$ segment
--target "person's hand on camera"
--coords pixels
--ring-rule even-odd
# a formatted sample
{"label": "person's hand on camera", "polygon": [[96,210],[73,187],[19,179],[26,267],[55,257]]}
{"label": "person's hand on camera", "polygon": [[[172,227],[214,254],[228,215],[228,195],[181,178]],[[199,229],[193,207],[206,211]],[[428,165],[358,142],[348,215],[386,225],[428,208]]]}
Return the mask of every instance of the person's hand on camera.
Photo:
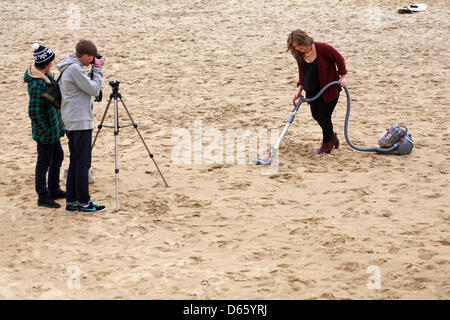
{"label": "person's hand on camera", "polygon": [[94,58],[94,65],[98,67],[102,67],[104,64],[105,58],[103,55],[100,59]]}

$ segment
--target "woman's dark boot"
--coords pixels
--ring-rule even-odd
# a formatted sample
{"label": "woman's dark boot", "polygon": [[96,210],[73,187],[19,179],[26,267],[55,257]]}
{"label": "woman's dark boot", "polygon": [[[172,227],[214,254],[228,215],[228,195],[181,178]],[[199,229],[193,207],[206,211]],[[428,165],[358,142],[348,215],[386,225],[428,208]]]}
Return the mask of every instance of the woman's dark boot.
{"label": "woman's dark boot", "polygon": [[337,149],[339,148],[339,140],[336,133],[335,133],[333,137],[331,138],[330,143],[331,145]]}
{"label": "woman's dark boot", "polygon": [[321,147],[316,151],[316,154],[330,153],[333,147],[333,145],[329,142],[327,143],[322,143]]}

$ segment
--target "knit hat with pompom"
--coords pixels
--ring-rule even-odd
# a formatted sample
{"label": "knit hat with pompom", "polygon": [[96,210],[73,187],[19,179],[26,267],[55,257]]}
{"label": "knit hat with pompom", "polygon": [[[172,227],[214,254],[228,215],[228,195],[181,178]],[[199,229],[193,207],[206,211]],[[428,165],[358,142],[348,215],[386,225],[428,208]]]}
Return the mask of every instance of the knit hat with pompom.
{"label": "knit hat with pompom", "polygon": [[44,67],[50,63],[55,57],[55,55],[52,50],[44,46],[39,45],[38,43],[34,43],[32,47],[34,52],[33,54],[34,56],[34,62],[35,66],[40,68]]}

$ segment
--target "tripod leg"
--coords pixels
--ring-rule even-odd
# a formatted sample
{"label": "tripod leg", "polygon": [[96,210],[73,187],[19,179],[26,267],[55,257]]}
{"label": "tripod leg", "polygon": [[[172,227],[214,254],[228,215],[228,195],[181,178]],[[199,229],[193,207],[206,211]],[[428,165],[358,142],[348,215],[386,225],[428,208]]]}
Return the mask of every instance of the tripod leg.
{"label": "tripod leg", "polygon": [[119,177],[118,156],[118,137],[119,133],[118,116],[118,105],[117,98],[115,98],[114,101],[114,125],[115,129],[114,133],[115,141],[115,174],[116,194],[116,213],[119,212]]}
{"label": "tripod leg", "polygon": [[100,123],[98,126],[98,129],[96,135],[92,144],[91,151],[92,151],[95,145],[95,143],[99,134],[101,129],[102,129],[103,123],[105,119],[107,112],[109,108],[110,104],[112,100],[112,98],[110,98],[110,99],[105,110]]}
{"label": "tripod leg", "polygon": [[137,125],[134,121],[131,115],[121,97],[120,100],[128,115],[132,123],[145,147],[148,153],[159,173],[164,182],[166,187],[168,187],[168,185],[160,170],[153,157],[153,155],[150,151],[145,142],[140,132],[137,127]]}

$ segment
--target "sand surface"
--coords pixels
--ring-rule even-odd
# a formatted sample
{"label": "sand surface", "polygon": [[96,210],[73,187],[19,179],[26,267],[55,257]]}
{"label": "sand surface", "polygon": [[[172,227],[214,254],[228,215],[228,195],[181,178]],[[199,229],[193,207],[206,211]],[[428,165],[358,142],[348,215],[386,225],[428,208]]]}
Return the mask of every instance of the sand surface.
{"label": "sand surface", "polygon": [[[450,31],[450,4],[448,0],[429,1],[427,11],[410,15],[399,15],[396,8],[409,4],[401,1],[339,1],[311,0],[307,6],[298,1],[186,1],[0,1],[1,40],[3,48],[0,53],[1,86],[0,175],[0,299],[372,299],[450,299],[449,125]],[[34,184],[36,149],[27,112],[28,98],[22,75],[32,61],[32,44],[36,41],[53,49],[59,59],[70,53],[80,38],[92,39],[106,58],[103,83],[104,101],[95,105],[96,126],[100,121],[112,89],[107,82],[118,79],[124,101],[170,187],[166,188],[134,128],[122,128],[119,137],[119,213],[115,212],[114,137],[112,128],[102,128],[92,155],[96,178],[90,189],[93,201],[107,206],[107,212],[92,215],[68,214],[63,209],[38,208]],[[247,163],[226,163],[224,159],[203,157],[198,146],[220,146],[229,130],[281,131],[292,109],[291,101],[297,80],[297,65],[285,49],[287,35],[295,28],[305,29],[315,40],[333,45],[346,58],[348,87],[353,98],[349,132],[353,143],[363,147],[377,146],[377,138],[387,126],[403,123],[408,127],[416,146],[410,156],[380,155],[355,151],[344,140],[345,97],[343,93],[332,118],[342,146],[328,155],[314,155],[321,142],[321,131],[311,117],[308,104],[303,105],[282,143],[279,155],[279,167],[271,174]],[[192,153],[183,164],[174,160],[181,132],[188,133]],[[62,169],[69,167],[67,138],[62,139],[65,156]],[[129,124],[128,116],[119,104],[120,125]],[[218,143],[212,145],[208,134],[220,132]],[[104,124],[112,125],[113,109],[109,110]]]}

